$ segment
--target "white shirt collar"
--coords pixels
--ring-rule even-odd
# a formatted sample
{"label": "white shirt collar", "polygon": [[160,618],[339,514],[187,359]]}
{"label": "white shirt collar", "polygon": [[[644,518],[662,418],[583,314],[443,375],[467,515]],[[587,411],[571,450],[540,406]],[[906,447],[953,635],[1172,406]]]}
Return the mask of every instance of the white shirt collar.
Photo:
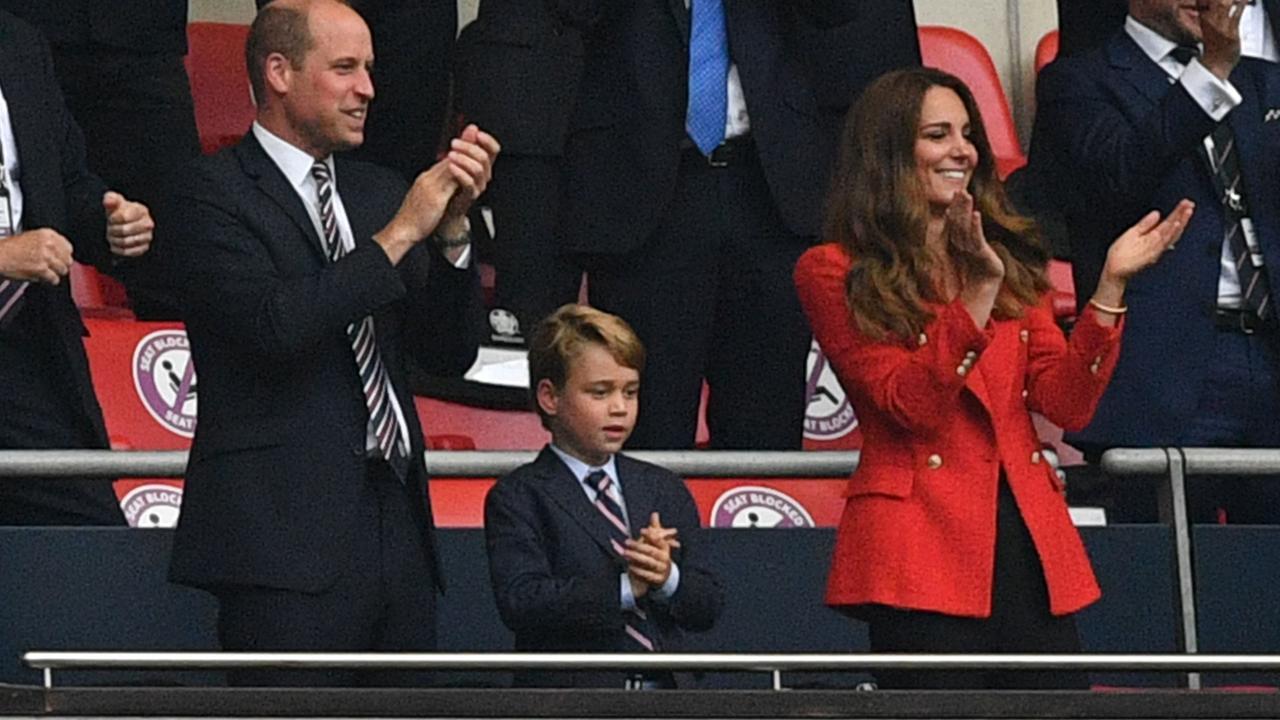
{"label": "white shirt collar", "polygon": [[[255,121],[252,126],[252,132],[264,150],[281,171],[293,187],[299,191],[313,187],[314,181],[311,176],[311,169],[316,160],[304,151],[276,135]],[[337,179],[334,170],[333,156],[329,155],[323,160],[329,169],[331,177],[336,186]]]}
{"label": "white shirt collar", "polygon": [[[596,470],[603,470],[620,488],[621,482],[616,471],[616,455],[610,455],[609,459],[602,466],[591,466],[561,449],[554,444],[549,444],[550,449],[557,455],[573,474],[580,484],[592,472]],[[590,488],[594,492],[596,488]]]}
{"label": "white shirt collar", "polygon": [[1125,25],[1125,31],[1153,62],[1161,64],[1179,44],[1161,35],[1154,30],[1144,25],[1131,16],[1126,16]]}

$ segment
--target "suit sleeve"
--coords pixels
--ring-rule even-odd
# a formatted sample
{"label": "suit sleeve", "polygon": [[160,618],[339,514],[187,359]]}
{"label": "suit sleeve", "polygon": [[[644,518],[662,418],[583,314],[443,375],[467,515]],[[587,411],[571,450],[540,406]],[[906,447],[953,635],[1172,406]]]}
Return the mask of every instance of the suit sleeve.
{"label": "suit sleeve", "polygon": [[971,367],[991,340],[991,331],[978,328],[959,299],[939,308],[913,348],[891,337],[878,341],[861,333],[850,317],[845,298],[845,280],[851,265],[845,253],[833,244],[812,248],[800,258],[794,274],[800,301],[816,337],[844,389],[862,402],[868,402],[908,432],[929,433],[948,422],[947,413],[941,410],[953,405],[966,381],[967,372],[959,372],[968,357]]}
{"label": "suit sleeve", "polygon": [[1064,338],[1061,330],[1053,320],[1051,300],[1047,294],[1039,306],[1028,309],[1024,324],[1028,342],[1027,386],[1029,407],[1069,431],[1079,431],[1090,421],[1118,360],[1124,318],[1113,327],[1105,327],[1098,324],[1095,309],[1087,306],[1075,326],[1069,341]]}
{"label": "suit sleeve", "polygon": [[461,376],[474,362],[481,340],[481,332],[486,325],[477,262],[472,247],[472,261],[467,268],[456,268],[430,242],[426,241],[415,246],[401,262],[398,268],[400,277],[406,288],[406,345],[424,371],[435,376]]}
{"label": "suit sleeve", "polygon": [[673,558],[680,568],[680,582],[675,594],[664,603],[654,603],[669,615],[678,627],[687,631],[699,632],[711,629],[723,609],[723,587],[716,573],[712,570],[704,553],[704,539],[695,503],[686,486],[678,477],[672,476],[668,481],[663,504],[667,509],[662,518],[664,525],[677,528],[681,547],[675,550]]}
{"label": "suit sleeve", "polygon": [[499,613],[505,625],[514,632],[541,635],[584,635],[592,637],[614,637],[623,631],[617,572],[594,576],[561,576],[554,573],[547,551],[549,539],[545,537],[535,506],[518,481],[503,479],[494,485],[487,496],[485,506],[485,530],[491,582]]}
{"label": "suit sleeve", "polygon": [[1042,72],[1037,82],[1037,105],[1046,122],[1037,123],[1037,132],[1043,132],[1061,167],[1071,169],[1073,176],[1090,178],[1084,189],[1090,202],[1102,202],[1103,206],[1141,212],[1150,209],[1141,207],[1178,162],[1197,149],[1205,136],[1211,133],[1216,124],[1200,107],[1180,83],[1174,84],[1155,107],[1145,116],[1135,121],[1122,112],[1110,89],[1097,79],[1102,70],[1096,71],[1083,59],[1052,64]]}
{"label": "suit sleeve", "polygon": [[251,350],[265,360],[284,361],[309,352],[353,322],[406,295],[405,285],[384,252],[377,245],[363,244],[338,261],[304,277],[282,278],[263,242],[250,231],[237,204],[237,190],[218,180],[207,163],[196,163],[190,171],[190,182],[174,199],[176,223],[189,231],[173,235],[174,257],[183,259],[176,270],[183,283],[187,321],[200,323],[227,340]]}
{"label": "suit sleeve", "polygon": [[106,237],[106,223],[102,197],[106,189],[101,180],[90,172],[87,166],[85,141],[82,133],[67,107],[54,71],[49,47],[43,37],[35,36],[40,66],[32,70],[40,75],[39,86],[46,89],[50,96],[46,101],[54,116],[49,117],[60,162],[60,174],[67,211],[67,239],[73,244],[75,260],[109,272],[113,268],[112,256]]}

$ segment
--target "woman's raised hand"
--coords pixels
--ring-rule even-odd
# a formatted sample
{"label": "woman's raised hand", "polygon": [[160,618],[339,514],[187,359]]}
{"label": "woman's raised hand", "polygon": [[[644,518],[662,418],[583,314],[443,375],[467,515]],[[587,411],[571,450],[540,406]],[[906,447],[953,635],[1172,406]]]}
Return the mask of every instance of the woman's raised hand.
{"label": "woman's raised hand", "polygon": [[1142,270],[1152,265],[1166,252],[1172,249],[1187,226],[1194,211],[1194,204],[1185,198],[1162,220],[1157,210],[1150,212],[1116,239],[1108,250],[1101,281],[1112,280],[1124,283]]}
{"label": "woman's raised hand", "polygon": [[967,191],[959,190],[954,195],[946,211],[943,233],[960,276],[962,284],[966,286],[977,283],[984,283],[1001,280],[1005,270],[1002,260],[987,241],[983,231],[981,213],[975,210],[973,198]]}

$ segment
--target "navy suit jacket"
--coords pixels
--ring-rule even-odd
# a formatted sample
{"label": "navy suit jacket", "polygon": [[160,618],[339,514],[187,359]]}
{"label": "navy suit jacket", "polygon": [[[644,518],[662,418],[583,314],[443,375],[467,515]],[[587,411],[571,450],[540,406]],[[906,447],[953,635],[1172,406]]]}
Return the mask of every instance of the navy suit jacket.
{"label": "navy suit jacket", "polygon": [[[558,12],[567,23],[581,29],[585,45],[583,76],[566,146],[565,241],[569,250],[592,253],[626,253],[639,247],[670,209],[685,135],[689,18],[684,0],[557,0]],[[852,99],[868,81],[888,69],[919,63],[919,49],[911,3],[900,0],[725,0],[725,14],[732,61],[737,64],[751,120],[751,132],[776,209],[788,230],[801,237],[815,237],[833,156],[836,129]]]}
{"label": "navy suit jacket", "polygon": [[[500,479],[489,492],[485,506],[485,526],[492,587],[502,620],[515,634],[515,649],[523,651],[628,651],[620,606],[620,576],[627,566],[610,546],[610,526],[586,495],[579,481],[550,448],[544,448],[535,461]],[[699,536],[699,515],[683,480],[665,469],[618,454],[616,463],[633,537],[638,537],[653,511],[659,512],[664,526],[678,528],[681,546],[672,554],[681,571],[678,590],[667,602],[642,602],[659,629],[659,646],[665,651],[679,651],[684,631],[707,631],[719,615],[723,601],[721,584],[707,564]],[[518,674],[517,684],[538,686],[623,687],[622,673],[528,673]]]}
{"label": "navy suit jacket", "polygon": [[412,452],[408,488],[423,537],[425,555],[439,578],[425,468],[422,461],[423,437],[404,367],[411,353],[433,374],[461,374],[473,361],[477,346],[478,279],[474,269],[458,270],[433,249],[419,244],[395,267],[371,238],[395,214],[407,189],[404,181],[387,169],[337,158],[335,176],[357,247],[340,261],[329,263],[301,199],[250,132],[237,146],[191,164],[188,184],[177,191],[171,221],[186,229],[172,255],[184,292],[185,319],[200,383],[199,420],[187,469],[183,511],[175,538],[170,578],[194,586],[250,585],[318,593],[346,571],[348,539],[377,526],[377,507],[364,482],[367,411],[346,327],[366,315],[374,316],[378,345],[408,424]]}
{"label": "navy suit jacket", "polygon": [[[1202,147],[1216,123],[1122,31],[1093,51],[1057,61],[1043,71],[1038,82],[1037,148],[1066,200],[1078,300],[1082,303],[1093,294],[1110,242],[1152,208],[1167,214],[1182,197],[1197,203],[1193,218],[1176,248],[1130,282],[1125,296],[1129,309],[1119,364],[1091,424],[1073,440],[1097,447],[1125,445],[1146,446],[1178,442],[1181,425],[1193,413],[1213,356],[1214,320],[1224,227],[1222,207]],[[1226,115],[1236,139],[1250,214],[1262,245],[1272,289],[1280,285],[1280,66],[1244,57],[1229,79],[1243,96],[1243,103]]]}

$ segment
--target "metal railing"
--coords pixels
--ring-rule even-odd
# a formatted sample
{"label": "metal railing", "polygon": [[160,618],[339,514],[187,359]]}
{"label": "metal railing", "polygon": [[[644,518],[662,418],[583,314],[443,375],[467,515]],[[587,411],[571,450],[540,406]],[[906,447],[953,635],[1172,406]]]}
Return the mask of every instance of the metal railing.
{"label": "metal railing", "polygon": [[871,653],[811,654],[670,653],[321,653],[29,651],[22,656],[26,665],[42,671],[46,690],[54,687],[54,670],[217,670],[255,668],[307,670],[340,668],[366,670],[374,669],[476,671],[527,670],[562,671],[581,670],[769,672],[774,690],[783,690],[782,672],[845,671],[875,669],[944,670],[1071,670],[1184,672],[1197,669],[1227,672],[1257,672],[1280,671],[1280,655],[1084,654],[935,654]]}
{"label": "metal railing", "polygon": [[[742,477],[842,478],[851,474],[858,464],[861,453],[854,451],[628,451],[629,456],[659,465],[685,477],[712,478]],[[0,450],[0,478],[7,477],[181,477],[185,471],[188,451],[36,450]],[[537,453],[533,451],[427,451],[424,455],[428,471],[432,476],[458,478],[490,478],[503,475],[533,460]]]}
{"label": "metal railing", "polygon": [[[1194,549],[1187,503],[1186,479],[1188,475],[1280,475],[1280,449],[1176,448],[1157,448],[1153,449],[1113,449],[1104,453],[1100,464],[1105,473],[1117,476],[1168,475],[1167,489],[1162,498],[1162,513],[1173,528],[1177,610],[1180,617],[1179,634],[1183,651],[1189,654],[1198,653],[1197,612],[1194,575]],[[1187,679],[1188,688],[1199,689],[1200,683],[1199,673],[1189,673]]]}

